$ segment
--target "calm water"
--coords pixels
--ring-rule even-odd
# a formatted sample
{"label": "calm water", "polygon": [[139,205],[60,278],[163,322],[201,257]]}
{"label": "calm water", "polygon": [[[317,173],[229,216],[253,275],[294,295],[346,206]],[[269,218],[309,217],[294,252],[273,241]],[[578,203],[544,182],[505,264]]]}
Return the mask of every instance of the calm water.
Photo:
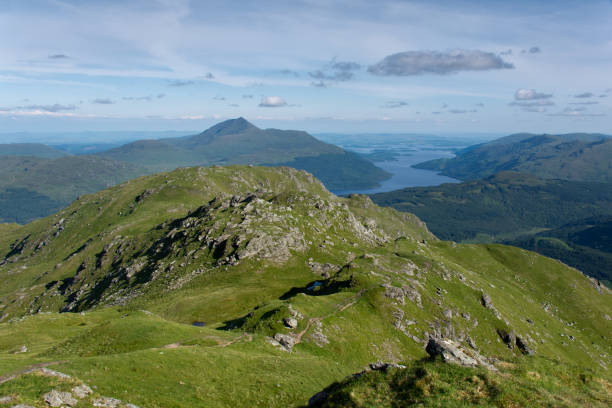
{"label": "calm water", "polygon": [[377,162],[374,164],[392,174],[391,178],[382,182],[380,187],[366,190],[335,191],[333,192],[337,195],[343,195],[355,193],[364,194],[370,194],[395,190],[407,187],[428,186],[435,186],[446,183],[457,183],[462,181],[453,178],[437,174],[437,172],[412,168],[411,165],[438,158],[449,158],[455,156],[450,150],[431,150],[416,150],[407,155],[405,154],[399,156],[396,161],[391,161]]}

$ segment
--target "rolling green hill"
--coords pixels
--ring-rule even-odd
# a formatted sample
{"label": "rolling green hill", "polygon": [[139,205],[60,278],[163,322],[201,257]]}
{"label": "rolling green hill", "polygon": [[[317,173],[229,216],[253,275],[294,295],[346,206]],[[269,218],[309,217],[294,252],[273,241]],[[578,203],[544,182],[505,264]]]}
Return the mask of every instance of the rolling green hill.
{"label": "rolling green hill", "polygon": [[451,159],[439,159],[417,164],[416,168],[438,171],[445,175],[464,180],[481,179],[502,171],[513,171],[533,174],[544,179],[561,179],[596,182],[612,182],[612,137],[604,135],[576,133],[578,134],[553,135],[545,134],[541,135],[525,134],[512,135],[486,143],[473,146],[458,152],[456,157]]}
{"label": "rolling green hill", "polygon": [[[512,242],[517,237],[542,232],[534,237],[554,236],[558,242],[567,241],[568,236],[563,234],[548,235],[550,230],[591,217],[601,215],[612,216],[612,184],[558,180],[544,180],[531,175],[512,172],[502,172],[485,179],[431,187],[410,188],[372,195],[372,200],[378,204],[413,213],[425,221],[433,233],[445,240],[481,242]],[[586,251],[591,255],[569,255],[567,248],[562,251],[545,249],[546,245],[535,245],[524,240],[518,245],[565,261],[591,275],[609,282],[612,276],[612,269],[601,260],[601,248],[604,242],[598,243],[603,234],[581,243],[581,251]],[[591,253],[589,247],[597,251]]]}
{"label": "rolling green hill", "polygon": [[27,156],[52,159],[63,157],[68,155],[66,152],[40,143],[12,143],[10,144],[0,144],[0,156]]}
{"label": "rolling green hill", "polygon": [[[93,389],[79,404],[109,396],[142,407],[302,407],[315,393],[379,360],[408,365],[405,376],[421,375],[413,369],[426,356],[425,345],[430,338],[446,338],[482,356],[480,367],[462,368],[422,362],[437,384],[448,383],[448,376],[476,377],[468,392],[480,392],[480,381],[489,384],[482,367],[491,367],[491,388],[502,378],[511,378],[502,406],[518,406],[531,395],[532,406],[550,406],[552,401],[535,394],[552,379],[567,373],[576,392],[568,402],[581,401],[587,405],[602,406],[610,399],[611,309],[611,292],[572,268],[527,250],[501,245],[463,245],[437,240],[417,217],[373,204],[367,196],[336,197],[308,173],[288,168],[230,166],[186,169],[136,179],[84,197],[53,215],[25,225],[0,224],[0,396],[10,395],[11,403],[44,407],[43,396],[52,390],[75,393],[73,387],[86,383]],[[429,388],[429,395],[439,395],[437,388]]]}

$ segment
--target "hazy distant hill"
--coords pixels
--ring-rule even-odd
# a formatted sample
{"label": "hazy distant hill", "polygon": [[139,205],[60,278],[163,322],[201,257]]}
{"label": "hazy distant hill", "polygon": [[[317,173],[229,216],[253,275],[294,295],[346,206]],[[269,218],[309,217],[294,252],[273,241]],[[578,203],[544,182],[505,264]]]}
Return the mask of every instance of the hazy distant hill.
{"label": "hazy distant hill", "polygon": [[445,175],[465,180],[487,177],[501,171],[515,171],[534,174],[540,177],[584,181],[612,182],[612,137],[600,134],[572,133],[574,134],[552,135],[515,134],[483,144],[473,146],[458,152],[457,157],[450,159],[439,159],[417,164],[416,168],[435,170]]}
{"label": "hazy distant hill", "polygon": [[309,171],[322,180],[329,189],[357,189],[373,187],[390,175],[367,160],[333,145],[322,142],[303,131],[268,129],[260,129],[243,118],[239,118],[222,122],[197,135],[155,140],[141,140],[98,154],[99,156],[119,161],[132,163],[146,168],[151,172],[163,171],[185,166],[206,165],[247,164],[280,166],[284,165]]}
{"label": "hazy distant hill", "polygon": [[34,157],[12,156],[5,156],[0,161],[0,222],[13,222],[24,223],[49,214],[68,204],[78,196],[87,193],[91,193],[138,176],[143,174],[143,170],[131,164],[123,163],[93,156],[68,156],[52,159]]}
{"label": "hazy distant hill", "polygon": [[40,143],[12,143],[10,144],[0,144],[0,156],[28,156],[44,158],[57,158],[69,155],[65,152]]}
{"label": "hazy distant hill", "polygon": [[[288,166],[309,171],[320,178],[329,190],[363,189],[373,187],[390,175],[366,159],[333,145],[319,141],[305,132],[271,129],[261,130],[242,118],[222,122],[197,135],[155,140],[140,140],[94,155],[68,156],[63,152],[41,144],[0,145],[0,151],[13,152],[10,156],[3,157],[0,161],[0,222],[15,222],[22,223],[47,215],[64,206],[81,194],[94,192],[136,177],[187,166],[229,164],[264,164],[274,166]],[[45,153],[50,158],[43,158]]]}

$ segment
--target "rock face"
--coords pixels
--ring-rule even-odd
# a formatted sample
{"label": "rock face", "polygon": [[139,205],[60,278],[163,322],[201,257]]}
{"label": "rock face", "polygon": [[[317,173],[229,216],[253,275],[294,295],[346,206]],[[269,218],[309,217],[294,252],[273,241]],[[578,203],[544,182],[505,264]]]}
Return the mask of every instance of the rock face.
{"label": "rock face", "polygon": [[462,348],[459,343],[451,340],[443,339],[430,338],[426,347],[426,352],[433,358],[440,356],[444,362],[470,367],[483,366],[489,369],[495,369],[480,355],[474,351],[468,351]]}
{"label": "rock face", "polygon": [[278,342],[283,350],[290,352],[295,344],[296,340],[293,336],[279,333],[274,334],[274,340]]}
{"label": "rock face", "polygon": [[60,392],[56,390],[52,390],[43,396],[44,401],[51,407],[58,407],[66,405],[71,406],[75,405],[79,402],[72,396],[72,394],[68,392]]}
{"label": "rock face", "polygon": [[286,327],[291,329],[295,329],[297,327],[298,323],[297,319],[296,319],[292,317],[287,317],[283,319],[283,322]]}

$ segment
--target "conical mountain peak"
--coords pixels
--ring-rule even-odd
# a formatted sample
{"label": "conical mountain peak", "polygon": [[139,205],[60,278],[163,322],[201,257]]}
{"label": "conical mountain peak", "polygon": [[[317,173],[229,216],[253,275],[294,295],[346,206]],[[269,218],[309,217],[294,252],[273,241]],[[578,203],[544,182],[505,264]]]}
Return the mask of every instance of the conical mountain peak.
{"label": "conical mountain peak", "polygon": [[215,125],[203,132],[203,134],[214,135],[218,135],[235,134],[243,132],[247,130],[254,129],[259,129],[241,116],[240,118],[226,120]]}

